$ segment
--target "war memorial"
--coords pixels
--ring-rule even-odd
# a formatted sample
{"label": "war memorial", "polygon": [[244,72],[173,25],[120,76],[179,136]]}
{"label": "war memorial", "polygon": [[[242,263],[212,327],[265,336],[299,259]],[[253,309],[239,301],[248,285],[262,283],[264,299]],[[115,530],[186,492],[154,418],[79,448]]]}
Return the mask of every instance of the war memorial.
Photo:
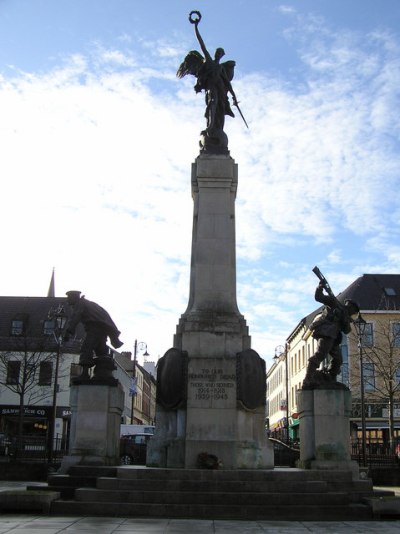
{"label": "war memorial", "polygon": [[[224,127],[226,116],[240,116],[247,125],[232,86],[235,61],[220,62],[225,53],[220,47],[212,58],[199,31],[201,15],[197,10],[188,15],[202,53],[194,50],[188,53],[177,72],[178,77],[193,75],[196,80],[195,91],[205,94],[206,128],[200,133],[200,151],[192,166],[190,178],[194,209],[188,307],[179,319],[172,345],[159,361],[157,375],[156,431],[148,446],[146,467],[118,466],[118,427],[123,404],[119,385],[112,376],[112,363],[99,357],[92,379],[87,373],[73,385],[71,394],[72,426],[69,455],[65,458],[60,472],[49,478],[49,488],[60,493],[60,498],[53,501],[50,509],[53,514],[69,514],[246,519],[349,520],[372,519],[372,481],[360,476],[358,465],[350,460],[350,421],[351,391],[336,383],[335,369],[328,380],[318,375],[317,366],[310,366],[307,382],[299,393],[301,440],[300,462],[298,468],[284,469],[275,467],[273,448],[265,429],[266,375],[265,362],[253,348],[246,321],[238,308],[236,296],[235,205],[239,176],[238,165],[231,156]],[[321,291],[328,288],[321,282]]]}

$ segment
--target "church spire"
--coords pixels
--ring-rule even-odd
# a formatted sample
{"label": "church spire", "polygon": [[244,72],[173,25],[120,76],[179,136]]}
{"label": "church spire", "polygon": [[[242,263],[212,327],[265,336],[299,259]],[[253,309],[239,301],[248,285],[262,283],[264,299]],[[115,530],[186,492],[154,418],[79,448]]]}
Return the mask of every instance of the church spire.
{"label": "church spire", "polygon": [[52,274],[49,286],[48,291],[47,297],[55,297],[55,270],[53,267]]}

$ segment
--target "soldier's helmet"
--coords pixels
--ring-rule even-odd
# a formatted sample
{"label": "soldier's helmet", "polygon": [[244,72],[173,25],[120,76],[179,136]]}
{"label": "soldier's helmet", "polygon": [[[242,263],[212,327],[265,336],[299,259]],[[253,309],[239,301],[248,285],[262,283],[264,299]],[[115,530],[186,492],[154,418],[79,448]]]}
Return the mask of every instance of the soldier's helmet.
{"label": "soldier's helmet", "polygon": [[346,299],[344,302],[344,304],[346,308],[348,311],[349,315],[353,315],[359,312],[360,310],[359,306],[354,300],[350,299]]}
{"label": "soldier's helmet", "polygon": [[73,290],[69,290],[71,291],[67,291],[66,294],[68,298],[69,301],[75,302],[80,299],[81,292],[79,291]]}

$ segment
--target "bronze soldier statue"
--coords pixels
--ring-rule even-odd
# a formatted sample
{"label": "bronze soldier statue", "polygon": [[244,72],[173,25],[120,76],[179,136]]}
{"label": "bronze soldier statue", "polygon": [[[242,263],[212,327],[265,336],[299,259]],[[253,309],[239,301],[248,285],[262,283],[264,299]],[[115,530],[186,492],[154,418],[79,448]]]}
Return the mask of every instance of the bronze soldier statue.
{"label": "bronze soldier statue", "polygon": [[[342,333],[347,334],[351,331],[351,323],[354,317],[359,311],[359,307],[357,303],[349,299],[345,300],[342,305],[333,293],[328,283],[316,266],[313,270],[320,280],[315,292],[315,300],[325,305],[322,313],[318,315],[310,326],[313,337],[318,340],[318,345],[315,354],[309,359],[306,376],[303,382],[303,389],[310,389],[324,383],[336,383],[337,376],[340,372],[342,363],[341,349],[340,344],[342,340]],[[331,359],[327,372],[318,371],[318,367],[329,355]]]}
{"label": "bronze soldier statue", "polygon": [[107,346],[107,339],[109,336],[111,344],[115,348],[120,348],[123,344],[119,339],[120,333],[107,311],[97,304],[86,299],[82,296],[80,291],[67,291],[67,303],[72,307],[73,311],[71,316],[67,323],[63,340],[67,342],[74,335],[76,327],[81,322],[84,326],[86,335],[81,348],[80,360],[79,362],[86,370],[96,364],[95,356],[99,358],[109,357],[109,350]]}

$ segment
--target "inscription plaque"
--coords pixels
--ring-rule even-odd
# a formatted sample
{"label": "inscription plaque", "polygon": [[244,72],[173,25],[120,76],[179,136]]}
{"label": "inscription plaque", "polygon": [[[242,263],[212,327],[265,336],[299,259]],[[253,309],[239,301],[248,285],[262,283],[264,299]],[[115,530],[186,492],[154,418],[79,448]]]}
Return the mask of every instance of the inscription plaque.
{"label": "inscription plaque", "polygon": [[219,367],[206,367],[188,373],[188,400],[197,405],[203,403],[207,405],[211,405],[220,401],[227,402],[235,401],[236,397],[236,373],[230,373]]}

